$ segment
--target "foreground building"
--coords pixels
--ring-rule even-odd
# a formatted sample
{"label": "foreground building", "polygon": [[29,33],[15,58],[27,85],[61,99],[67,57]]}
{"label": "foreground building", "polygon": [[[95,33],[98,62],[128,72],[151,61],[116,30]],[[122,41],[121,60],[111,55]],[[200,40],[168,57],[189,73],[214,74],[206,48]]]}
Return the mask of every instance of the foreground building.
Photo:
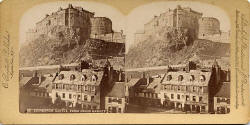
{"label": "foreground building", "polygon": [[[216,102],[221,99],[219,97],[226,94],[219,94],[222,93],[229,93],[224,91],[224,84],[226,83],[230,84],[230,71],[221,70],[221,68],[216,60],[215,60],[212,66],[208,68],[202,68],[198,66],[194,63],[190,62],[186,65],[177,65],[169,66],[165,73],[161,75],[151,76],[145,76],[144,72],[142,78],[133,78],[129,79],[127,83],[129,94],[129,104],[134,104],[144,106],[156,107],[168,110],[174,109],[176,111],[180,111],[194,113],[213,113],[216,106],[216,111],[220,109],[224,109],[229,107],[229,95],[225,97],[221,97],[223,101]],[[227,105],[224,104],[225,100],[227,100]],[[225,110],[230,110],[229,108]]]}
{"label": "foreground building", "polygon": [[74,107],[84,109],[105,109],[105,98],[107,94],[111,91],[112,91],[113,86],[116,86],[115,82],[119,80],[119,78],[122,78],[121,73],[122,75],[121,71],[114,70],[109,61],[107,59],[107,61],[104,68],[92,68],[82,63],[80,70],[76,68],[78,70],[62,71],[61,71],[52,83],[52,94],[51,92],[52,99],[52,103],[54,104],[58,102],[64,102],[66,107]]}
{"label": "foreground building", "polygon": [[230,82],[223,82],[219,91],[218,91],[214,97],[214,109],[215,113],[220,114],[225,114],[230,113]]}
{"label": "foreground building", "polygon": [[125,83],[123,82],[116,82],[113,86],[111,91],[105,96],[105,109],[110,113],[124,113],[126,111],[127,105],[128,104],[127,101],[126,94],[125,90],[126,92]]}

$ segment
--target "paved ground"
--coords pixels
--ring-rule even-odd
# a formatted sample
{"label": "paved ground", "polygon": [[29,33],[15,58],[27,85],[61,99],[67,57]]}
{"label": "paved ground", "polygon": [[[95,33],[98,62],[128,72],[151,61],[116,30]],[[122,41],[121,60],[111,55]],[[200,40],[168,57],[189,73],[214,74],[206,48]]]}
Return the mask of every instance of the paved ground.
{"label": "paved ground", "polygon": [[187,112],[179,111],[172,109],[167,109],[159,107],[160,108],[154,107],[140,106],[138,105],[130,104],[129,103],[128,108],[126,113],[159,113],[174,114],[195,114],[197,113]]}

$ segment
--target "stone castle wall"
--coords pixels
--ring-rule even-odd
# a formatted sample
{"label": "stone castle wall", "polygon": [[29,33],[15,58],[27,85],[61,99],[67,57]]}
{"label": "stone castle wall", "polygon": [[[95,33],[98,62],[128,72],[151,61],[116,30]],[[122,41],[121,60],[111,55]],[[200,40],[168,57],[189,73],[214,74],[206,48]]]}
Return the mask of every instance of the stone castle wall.
{"label": "stone castle wall", "polygon": [[229,39],[229,33],[220,31],[220,23],[218,19],[211,17],[202,17],[202,13],[197,12],[188,7],[184,7],[176,6],[178,7],[172,10],[170,9],[164,13],[163,13],[158,16],[154,16],[154,18],[144,25],[144,32],[136,33],[135,34],[135,43],[138,43],[145,40],[148,36],[155,34],[155,33],[160,31],[162,28],[167,27],[174,27],[178,29],[187,29],[191,32],[191,36],[195,39],[206,39],[218,42],[228,41]]}
{"label": "stone castle wall", "polygon": [[91,34],[94,35],[107,34],[112,33],[112,22],[109,18],[103,17],[93,17],[95,18],[91,18]]}
{"label": "stone castle wall", "polygon": [[222,43],[228,42],[230,37],[230,33],[228,32],[219,32],[221,33],[211,35],[199,36],[199,39],[203,39],[210,40],[216,42],[224,42]]}
{"label": "stone castle wall", "polygon": [[[105,40],[117,42],[125,42],[125,36],[120,33],[117,32],[113,33],[112,26],[112,22],[109,18],[103,17],[94,17],[94,13],[85,10],[81,7],[73,7],[70,3],[68,7],[68,8],[65,9],[59,8],[58,11],[54,12],[50,15],[47,14],[44,19],[36,23],[36,27],[34,29],[30,29],[26,34],[26,40],[28,41],[32,41],[38,38],[40,35],[45,34],[49,36],[54,37],[56,33],[59,33],[67,37],[73,37],[70,39],[86,40],[84,39],[91,38],[99,38],[103,40]],[[79,38],[76,37],[81,37]]]}
{"label": "stone castle wall", "polygon": [[177,8],[172,10],[170,9],[166,12],[154,17],[153,19],[146,24],[145,23],[144,28],[145,34],[150,34],[154,32],[161,27],[174,27],[183,28],[187,28],[195,32],[196,35],[198,32],[198,19],[202,17],[202,13],[201,13],[194,11],[190,8],[182,8],[179,6],[177,6]]}
{"label": "stone castle wall", "polygon": [[211,17],[202,17],[199,21],[199,32],[198,36],[200,37],[204,37],[208,35],[220,34],[220,23],[218,19]]}
{"label": "stone castle wall", "polygon": [[109,42],[124,43],[125,43],[125,34],[124,36],[122,31],[120,32],[116,32],[105,34],[95,35],[97,34],[91,34],[90,38],[103,40]]}

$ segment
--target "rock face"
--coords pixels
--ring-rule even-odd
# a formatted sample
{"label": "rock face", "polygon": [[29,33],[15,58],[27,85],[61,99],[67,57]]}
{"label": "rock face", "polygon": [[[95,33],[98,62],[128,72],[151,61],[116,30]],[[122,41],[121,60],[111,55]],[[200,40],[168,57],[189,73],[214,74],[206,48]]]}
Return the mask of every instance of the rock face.
{"label": "rock face", "polygon": [[108,42],[102,40],[94,39],[81,40],[80,45],[78,42],[74,37],[67,37],[62,34],[60,35],[52,35],[55,37],[51,37],[44,35],[40,36],[39,38],[25,45],[20,48],[20,66],[23,67],[31,66],[52,65],[67,64],[69,63],[78,62],[82,59],[94,59],[92,60],[104,59],[111,56],[114,57],[124,57],[125,48],[125,44],[124,43],[120,43]]}
{"label": "rock face", "polygon": [[223,43],[215,42],[208,40],[202,40],[200,39],[194,40],[188,32],[184,30],[166,30],[164,29],[159,32],[147,37],[144,41],[142,41],[135,46],[131,48],[126,55],[126,68],[152,67],[153,66],[164,66],[174,64],[179,64],[184,63],[188,61],[193,61],[202,64],[207,61],[217,59],[222,59],[225,64],[229,65],[230,47],[230,43]]}

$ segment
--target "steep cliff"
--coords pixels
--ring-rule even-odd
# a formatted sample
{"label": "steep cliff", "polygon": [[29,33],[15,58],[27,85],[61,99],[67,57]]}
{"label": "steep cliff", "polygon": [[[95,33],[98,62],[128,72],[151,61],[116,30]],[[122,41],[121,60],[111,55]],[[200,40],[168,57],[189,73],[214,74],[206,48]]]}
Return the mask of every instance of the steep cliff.
{"label": "steep cliff", "polygon": [[79,44],[73,39],[68,39],[57,37],[51,37],[47,36],[43,35],[45,36],[41,36],[37,39],[25,45],[20,48],[20,66],[23,67],[32,66],[51,65],[66,64],[76,62],[78,62],[82,59],[94,59],[92,60],[104,59],[111,56],[114,57],[124,57],[125,47],[124,43],[120,43],[108,42],[96,39],[88,39]]}
{"label": "steep cliff", "polygon": [[[230,47],[230,43],[222,43],[199,39],[197,40],[193,40],[188,33],[183,36],[186,32],[182,31],[175,30],[171,31],[162,29],[161,31],[151,35],[147,37],[147,39],[141,42],[129,49],[128,53],[126,55],[126,67],[129,68],[150,67],[155,66],[161,66],[175,64],[179,64],[184,63],[188,61],[194,61],[198,63],[202,63],[203,64],[210,60],[218,59],[222,60],[222,63],[228,66],[229,65]],[[182,35],[177,35],[181,33]]]}

